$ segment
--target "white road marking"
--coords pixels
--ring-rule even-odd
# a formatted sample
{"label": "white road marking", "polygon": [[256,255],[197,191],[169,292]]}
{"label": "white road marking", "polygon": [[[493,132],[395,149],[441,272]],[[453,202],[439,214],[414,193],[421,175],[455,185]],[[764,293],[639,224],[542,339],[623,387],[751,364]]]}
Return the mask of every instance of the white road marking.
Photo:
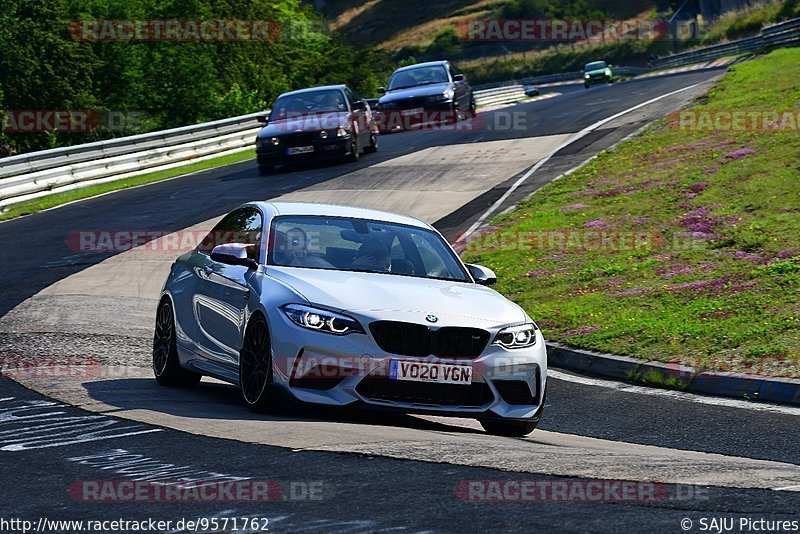
{"label": "white road marking", "polygon": [[622,392],[665,397],[673,399],[709,405],[768,412],[789,415],[800,416],[800,409],[795,407],[753,402],[742,400],[707,396],[677,391],[634,385],[616,381],[592,378],[565,373],[549,368],[548,377],[560,380],[584,385],[614,389]]}
{"label": "white road marking", "polygon": [[700,85],[699,83],[668,93],[632,107],[605,119],[599,121],[578,132],[550,153],[543,159],[538,162],[509,188],[503,196],[499,199],[485,212],[478,219],[464,234],[461,238],[462,241],[467,241],[470,236],[482,226],[511,195],[558,152],[602,126],[618,118],[668,97],[694,88]]}
{"label": "white road marking", "polygon": [[0,406],[0,451],[14,452],[72,445],[80,443],[93,442],[163,431],[160,429],[149,429],[139,424],[121,426],[123,421],[100,415],[66,416],[65,405],[47,401],[17,399],[10,397],[1,400],[13,404]]}

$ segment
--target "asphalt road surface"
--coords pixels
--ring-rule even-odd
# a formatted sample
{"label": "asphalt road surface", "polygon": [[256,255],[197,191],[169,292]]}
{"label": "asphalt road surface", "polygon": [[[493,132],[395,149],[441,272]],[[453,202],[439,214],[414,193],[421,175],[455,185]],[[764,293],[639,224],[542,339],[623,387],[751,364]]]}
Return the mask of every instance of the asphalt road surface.
{"label": "asphalt road surface", "polygon": [[[299,409],[267,416],[253,416],[238,403],[236,389],[207,380],[193,392],[158,389],[147,375],[153,292],[163,281],[155,275],[170,261],[168,253],[136,258],[133,252],[92,253],[76,251],[67,236],[86,230],[175,231],[208,223],[246,200],[284,198],[358,204],[412,213],[433,223],[450,237],[458,236],[503,195],[518,178],[574,134],[606,118],[673,91],[702,84],[611,121],[555,155],[498,207],[498,211],[701,92],[718,70],[579,90],[567,89],[558,97],[487,112],[469,129],[383,135],[381,151],[354,164],[300,168],[261,178],[251,161],[97,198],[0,224],[4,272],[0,300],[0,353],[7,362],[65,361],[64,369],[80,369],[74,378],[16,371],[16,382],[0,377],[0,452],[4,500],[0,531],[15,531],[2,520],[113,519],[174,521],[165,531],[212,530],[212,517],[220,530],[232,530],[231,518],[263,519],[272,532],[479,531],[687,531],[699,531],[714,518],[742,520],[797,520],[800,507],[800,442],[797,431],[799,410],[646,390],[557,372],[551,377],[545,414],[539,430],[523,441],[486,436],[469,420]],[[269,502],[168,502],[151,498],[120,502],[94,502],[91,483],[152,479],[183,480],[263,481],[275,489]],[[597,481],[635,481],[632,495],[607,487],[599,500],[587,495]],[[524,481],[542,490],[538,497],[520,499],[507,481]],[[201,520],[210,528],[188,529],[180,520]],[[79,527],[46,525],[53,531],[76,531]]]}

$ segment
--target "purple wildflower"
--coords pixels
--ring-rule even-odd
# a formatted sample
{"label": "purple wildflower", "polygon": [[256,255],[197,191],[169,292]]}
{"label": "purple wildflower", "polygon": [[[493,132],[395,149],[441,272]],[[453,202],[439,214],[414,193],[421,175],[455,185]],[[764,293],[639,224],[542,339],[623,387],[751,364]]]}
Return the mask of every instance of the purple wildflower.
{"label": "purple wildflower", "polygon": [[576,203],[571,205],[562,207],[560,211],[565,213],[568,212],[575,211],[587,208],[589,208],[589,206],[585,204],[580,203]]}
{"label": "purple wildflower", "polygon": [[608,226],[608,222],[604,219],[600,219],[596,220],[585,223],[585,227],[590,228],[603,228],[607,226]]}
{"label": "purple wildflower", "polygon": [[745,149],[740,149],[730,153],[726,155],[727,158],[737,160],[751,154],[755,154],[756,150],[748,148],[743,148]]}
{"label": "purple wildflower", "polygon": [[568,336],[577,335],[583,335],[591,333],[599,329],[599,326],[591,325],[593,326],[586,326],[571,330],[566,331],[564,335]]}

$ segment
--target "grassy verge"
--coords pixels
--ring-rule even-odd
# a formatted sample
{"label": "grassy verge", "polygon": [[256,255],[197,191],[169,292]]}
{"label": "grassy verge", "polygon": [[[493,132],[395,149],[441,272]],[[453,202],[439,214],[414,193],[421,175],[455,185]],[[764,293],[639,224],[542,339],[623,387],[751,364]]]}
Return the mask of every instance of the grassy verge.
{"label": "grassy verge", "polygon": [[88,198],[106,193],[160,181],[175,177],[213,168],[255,159],[255,150],[248,150],[237,153],[190,164],[166,170],[146,174],[111,182],[91,186],[66,192],[51,195],[11,205],[7,210],[0,213],[0,221],[30,214],[74,201]]}
{"label": "grassy verge", "polygon": [[704,46],[730,40],[738,39],[758,34],[765,25],[789,19],[800,16],[800,3],[796,0],[768,0],[757,2],[745,8],[728,12],[722,15],[710,25],[702,43]]}
{"label": "grassy verge", "polygon": [[[651,125],[644,133],[595,158],[576,173],[550,185],[494,221],[494,227],[476,238],[467,249],[466,260],[496,269],[500,279],[499,290],[523,306],[540,325],[548,339],[580,347],[636,357],[692,365],[702,369],[743,372],[775,376],[800,376],[800,143],[799,125],[761,129],[681,128],[678,121],[666,119]],[[756,60],[738,65],[692,112],[724,112],[738,110],[798,111],[797,80],[800,75],[800,49],[782,49]]]}

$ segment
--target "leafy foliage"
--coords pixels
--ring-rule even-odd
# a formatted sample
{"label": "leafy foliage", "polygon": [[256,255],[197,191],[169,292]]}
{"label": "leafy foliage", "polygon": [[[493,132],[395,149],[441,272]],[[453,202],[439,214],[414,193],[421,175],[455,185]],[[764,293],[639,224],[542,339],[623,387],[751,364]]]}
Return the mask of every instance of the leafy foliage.
{"label": "leafy foliage", "polygon": [[[355,50],[327,30],[318,13],[300,0],[127,0],[1,0],[0,23],[0,110],[80,110],[134,112],[147,119],[133,122],[126,131],[83,133],[0,133],[0,156],[33,150],[85,142],[113,135],[118,136],[224,118],[265,109],[281,92],[324,83],[347,83],[362,93],[373,94],[393,68],[386,54],[371,50]],[[278,22],[281,34],[272,40],[207,42],[157,42],[89,41],[75,39],[70,33],[70,22],[99,19],[269,20]]]}

